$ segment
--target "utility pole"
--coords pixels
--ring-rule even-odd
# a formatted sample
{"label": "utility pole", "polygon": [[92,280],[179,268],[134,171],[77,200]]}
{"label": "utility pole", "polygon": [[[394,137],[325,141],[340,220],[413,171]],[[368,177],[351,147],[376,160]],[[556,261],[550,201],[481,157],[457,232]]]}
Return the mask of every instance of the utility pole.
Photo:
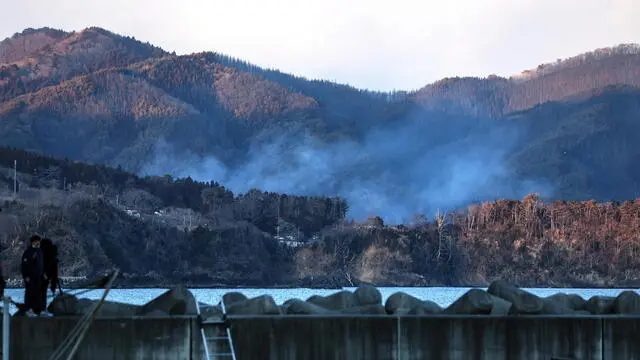
{"label": "utility pole", "polygon": [[14,160],[14,200],[16,199],[17,189],[17,160]]}
{"label": "utility pole", "polygon": [[275,236],[279,237],[280,235],[280,219],[279,215],[280,209],[280,205],[278,201],[277,210],[277,223],[276,225],[277,235]]}

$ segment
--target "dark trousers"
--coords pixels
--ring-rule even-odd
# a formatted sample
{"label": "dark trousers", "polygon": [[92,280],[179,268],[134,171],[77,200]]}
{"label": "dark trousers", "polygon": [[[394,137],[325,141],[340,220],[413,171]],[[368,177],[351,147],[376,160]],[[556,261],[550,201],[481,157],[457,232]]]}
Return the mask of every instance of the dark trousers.
{"label": "dark trousers", "polygon": [[34,313],[39,314],[44,310],[44,305],[42,297],[42,281],[33,281],[33,279],[30,281],[25,283],[25,288],[24,301],[26,310],[31,309]]}

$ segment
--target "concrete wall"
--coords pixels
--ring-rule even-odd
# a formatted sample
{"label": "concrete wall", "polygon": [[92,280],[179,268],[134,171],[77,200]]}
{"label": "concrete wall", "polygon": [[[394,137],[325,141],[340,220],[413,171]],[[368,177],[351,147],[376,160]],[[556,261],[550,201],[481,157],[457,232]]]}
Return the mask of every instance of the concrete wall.
{"label": "concrete wall", "polygon": [[[437,315],[427,317],[397,316],[292,316],[235,316],[230,318],[233,339],[238,360],[329,360],[333,359],[358,360],[454,360],[463,359],[510,360],[514,359],[541,360],[577,359],[584,360],[640,360],[640,317],[610,316],[514,316],[510,317]],[[197,318],[187,316],[158,318],[99,318],[94,321],[75,358],[98,360],[157,360],[202,359],[203,352]],[[78,317],[38,318],[13,317],[12,322],[12,360],[43,360],[48,358],[77,322]]]}
{"label": "concrete wall", "polygon": [[[148,360],[202,359],[199,351],[200,340],[191,334],[199,335],[196,317],[176,317],[154,318],[149,317],[125,318],[98,318],[94,320],[79,348],[74,359],[81,360]],[[11,317],[11,360],[47,360],[79,321],[79,317],[34,318],[22,317]]]}
{"label": "concrete wall", "polygon": [[636,360],[640,359],[640,317],[627,317],[620,315],[621,316],[603,317],[603,359],[623,359]]}
{"label": "concrete wall", "polygon": [[347,359],[442,360],[472,359],[503,360],[525,359],[530,360],[574,359],[587,360],[627,360],[640,359],[640,317],[600,316],[518,316],[506,317],[484,316],[454,316],[438,315],[429,317],[362,316],[358,317],[335,316],[329,317],[299,316],[274,317],[266,316],[238,316],[230,318],[234,343],[238,359],[305,360]]}

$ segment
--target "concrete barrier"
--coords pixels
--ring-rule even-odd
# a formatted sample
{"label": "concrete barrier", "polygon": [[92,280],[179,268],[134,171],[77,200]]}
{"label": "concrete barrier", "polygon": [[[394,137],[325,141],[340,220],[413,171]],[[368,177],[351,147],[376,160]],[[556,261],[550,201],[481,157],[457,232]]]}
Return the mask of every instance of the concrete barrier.
{"label": "concrete barrier", "polygon": [[640,317],[602,316],[536,316],[446,315],[406,316],[291,315],[287,316],[229,316],[238,360],[262,359],[266,360],[367,359],[414,360],[447,359],[456,360],[471,359],[504,360],[518,359],[537,360],[565,359],[598,360],[640,359],[640,343],[637,339],[640,332]]}
{"label": "concrete barrier", "polygon": [[[415,360],[446,359],[457,360],[476,359],[497,360],[518,359],[537,360],[566,359],[597,360],[640,359],[640,342],[636,340],[640,329],[640,316],[558,316],[428,315],[424,316],[361,315],[228,316],[238,360],[319,360],[344,359]],[[188,316],[158,317],[96,318],[74,359],[111,359],[148,359],[153,360],[202,359],[203,350],[197,317]],[[13,317],[11,324],[11,360],[43,360],[49,357],[78,321],[78,317],[33,318]]]}
{"label": "concrete barrier", "polygon": [[[198,322],[196,316],[150,317],[139,317],[96,318],[93,322],[73,359],[110,360],[138,360],[142,359],[157,360],[201,359]],[[12,360],[47,360],[79,321],[79,317],[60,317],[49,318],[11,317],[11,347],[10,352]]]}
{"label": "concrete barrier", "polygon": [[602,340],[603,346],[603,359],[623,359],[636,360],[640,359],[640,341],[639,337],[640,331],[640,316],[608,316],[602,318],[603,324],[603,336]]}

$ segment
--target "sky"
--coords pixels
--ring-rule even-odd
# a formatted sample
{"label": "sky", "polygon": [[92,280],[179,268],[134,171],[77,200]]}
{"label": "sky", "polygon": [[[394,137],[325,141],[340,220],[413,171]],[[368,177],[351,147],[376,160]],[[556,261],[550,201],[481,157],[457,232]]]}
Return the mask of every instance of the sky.
{"label": "sky", "polygon": [[598,48],[640,41],[640,0],[408,0],[381,1],[375,0],[114,0],[19,0],[2,4],[3,15],[0,24],[0,38],[8,37],[29,27],[37,28],[46,26],[71,31],[96,26],[154,44],[166,50],[182,54],[205,51],[214,51],[245,60],[255,64],[314,79],[325,79],[372,90],[413,90],[444,77],[461,76],[513,75],[542,63],[550,62]]}

